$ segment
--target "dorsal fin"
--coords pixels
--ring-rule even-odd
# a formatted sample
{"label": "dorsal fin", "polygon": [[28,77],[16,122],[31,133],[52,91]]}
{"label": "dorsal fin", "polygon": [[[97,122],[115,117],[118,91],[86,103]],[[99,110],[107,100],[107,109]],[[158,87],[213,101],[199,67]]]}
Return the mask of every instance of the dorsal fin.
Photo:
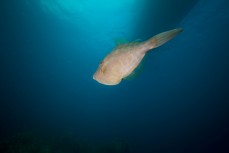
{"label": "dorsal fin", "polygon": [[140,42],[141,44],[140,39],[138,39],[132,42],[128,42],[126,39],[122,39],[118,38],[120,39],[115,39],[116,45],[116,49],[124,48],[128,47],[132,47],[140,44]]}
{"label": "dorsal fin", "polygon": [[115,38],[115,42],[116,46],[118,46],[129,43],[127,39],[119,38]]}

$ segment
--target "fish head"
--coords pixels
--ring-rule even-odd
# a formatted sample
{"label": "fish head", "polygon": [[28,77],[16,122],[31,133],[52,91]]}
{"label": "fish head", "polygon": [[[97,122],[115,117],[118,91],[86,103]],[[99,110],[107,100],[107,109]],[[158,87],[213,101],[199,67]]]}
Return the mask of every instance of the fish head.
{"label": "fish head", "polygon": [[115,75],[113,74],[115,73],[111,70],[113,70],[109,63],[105,61],[102,61],[99,65],[99,66],[93,76],[93,79],[102,84],[107,85],[116,85],[120,83],[121,79]]}

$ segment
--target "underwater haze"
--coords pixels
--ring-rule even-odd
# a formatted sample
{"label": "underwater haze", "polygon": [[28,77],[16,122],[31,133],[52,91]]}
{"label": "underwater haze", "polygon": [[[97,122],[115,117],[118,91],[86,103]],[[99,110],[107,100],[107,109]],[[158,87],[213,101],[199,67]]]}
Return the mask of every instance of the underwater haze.
{"label": "underwater haze", "polygon": [[[206,153],[229,153],[229,33],[229,0],[223,0],[69,0],[1,0],[0,5],[0,148],[1,153],[29,152],[46,153]],[[149,52],[144,62],[144,67],[139,76],[131,80],[123,80],[118,86],[106,86],[93,80],[93,75],[102,59],[114,48],[117,40],[144,41],[157,34],[175,28],[184,28],[183,32],[167,43]]]}

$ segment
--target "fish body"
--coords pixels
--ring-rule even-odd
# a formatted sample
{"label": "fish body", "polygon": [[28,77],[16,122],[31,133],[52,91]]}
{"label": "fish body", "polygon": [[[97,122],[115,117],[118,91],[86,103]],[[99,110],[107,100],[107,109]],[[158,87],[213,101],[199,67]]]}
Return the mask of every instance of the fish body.
{"label": "fish body", "polygon": [[132,73],[133,73],[136,68],[141,62],[147,52],[152,49],[160,46],[175,36],[183,30],[180,27],[179,29],[175,29],[161,33],[153,37],[146,41],[142,42],[134,42],[130,43],[122,44],[113,49],[113,51],[107,55],[99,65],[98,69],[97,70],[93,76],[93,79],[102,84],[107,85],[115,85],[119,84],[122,80],[122,79],[127,77]]}

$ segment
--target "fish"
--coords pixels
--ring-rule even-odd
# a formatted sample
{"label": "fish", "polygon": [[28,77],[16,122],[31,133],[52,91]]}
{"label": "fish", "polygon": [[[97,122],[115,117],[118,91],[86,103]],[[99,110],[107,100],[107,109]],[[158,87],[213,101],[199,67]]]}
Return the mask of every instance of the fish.
{"label": "fish", "polygon": [[93,79],[97,81],[99,83],[105,85],[117,85],[123,80],[129,76],[131,76],[140,64],[142,61],[144,57],[149,51],[162,45],[173,38],[178,34],[182,32],[184,30],[181,28],[177,28],[172,30],[171,30],[160,33],[145,41],[139,42],[133,42],[120,44],[115,47],[100,63],[96,71],[93,76]]}

